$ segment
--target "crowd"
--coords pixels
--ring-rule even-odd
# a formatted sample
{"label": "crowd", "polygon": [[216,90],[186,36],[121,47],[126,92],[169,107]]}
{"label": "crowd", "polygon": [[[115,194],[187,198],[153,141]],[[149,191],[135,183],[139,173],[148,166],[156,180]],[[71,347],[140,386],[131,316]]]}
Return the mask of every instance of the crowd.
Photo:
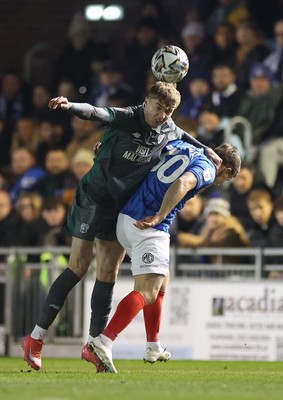
{"label": "crowd", "polygon": [[[178,31],[159,1],[144,1],[143,14],[124,44],[122,55],[113,60],[109,43],[98,43],[92,37],[88,24],[81,15],[75,15],[70,24],[67,43],[53,67],[53,79],[48,86],[39,82],[30,83],[24,82],[20,72],[11,66],[2,74],[0,92],[0,247],[20,246],[67,245],[71,240],[59,231],[78,183],[93,164],[93,146],[102,138],[102,125],[93,121],[81,119],[61,110],[49,110],[48,103],[53,96],[64,96],[74,102],[87,102],[99,107],[111,106],[120,107],[142,103],[147,88],[155,81],[150,69],[151,58],[155,51],[165,44],[176,44],[185,50],[190,62],[189,74],[176,86],[182,95],[181,104],[173,116],[178,125],[209,147],[214,148],[227,140],[238,147],[243,161],[241,172],[230,184],[220,188],[215,185],[186,203],[172,227],[172,242],[183,247],[237,247],[244,246],[281,247],[283,237],[283,141],[281,134],[283,127],[283,17],[274,18],[271,34],[267,37],[259,22],[255,20],[247,2],[236,0],[219,0],[209,15],[202,15],[197,8],[189,8]],[[235,117],[241,117],[246,124],[234,124]]]}

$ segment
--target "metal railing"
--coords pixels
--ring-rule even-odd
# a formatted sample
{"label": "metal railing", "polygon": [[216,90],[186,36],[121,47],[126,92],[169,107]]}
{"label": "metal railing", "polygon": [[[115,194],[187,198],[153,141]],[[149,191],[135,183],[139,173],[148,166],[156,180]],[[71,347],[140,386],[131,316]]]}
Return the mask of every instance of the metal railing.
{"label": "metal railing", "polygon": [[[2,319],[0,325],[4,325],[5,333],[7,340],[17,342],[26,334],[30,333],[35,323],[38,313],[44,302],[51,284],[62,271],[67,267],[70,248],[66,247],[19,248],[12,248],[0,249],[0,298],[4,298],[4,304],[1,311]],[[171,260],[170,265],[171,279],[210,280],[214,279],[245,281],[257,281],[270,278],[283,280],[283,248],[271,248],[267,249],[255,248],[210,248],[188,249],[171,247]],[[81,338],[83,334],[83,312],[84,306],[83,301],[84,287],[83,280],[69,293],[64,306],[49,331],[49,340],[54,343],[63,338]],[[126,259],[120,267],[120,277],[131,275],[130,266],[130,260]],[[88,274],[94,280],[95,276],[95,253]]]}

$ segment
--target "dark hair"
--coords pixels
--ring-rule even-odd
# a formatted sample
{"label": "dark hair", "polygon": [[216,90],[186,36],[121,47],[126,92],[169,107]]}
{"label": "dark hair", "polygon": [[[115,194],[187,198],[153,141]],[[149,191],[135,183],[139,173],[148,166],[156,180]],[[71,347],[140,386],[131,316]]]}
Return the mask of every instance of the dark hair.
{"label": "dark hair", "polygon": [[239,171],[241,167],[241,158],[238,151],[237,147],[232,145],[228,143],[225,143],[221,145],[214,149],[215,153],[222,159],[222,163],[228,168],[231,168],[231,177],[235,177]]}

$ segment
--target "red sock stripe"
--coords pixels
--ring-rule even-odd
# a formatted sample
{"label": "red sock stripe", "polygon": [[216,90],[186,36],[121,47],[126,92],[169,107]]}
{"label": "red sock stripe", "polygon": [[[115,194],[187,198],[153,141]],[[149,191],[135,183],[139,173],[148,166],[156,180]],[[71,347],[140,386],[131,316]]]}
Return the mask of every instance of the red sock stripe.
{"label": "red sock stripe", "polygon": [[164,291],[160,291],[155,302],[143,308],[146,333],[147,341],[150,342],[157,342],[159,339],[159,333],[161,321],[162,306],[163,300],[165,293]]}

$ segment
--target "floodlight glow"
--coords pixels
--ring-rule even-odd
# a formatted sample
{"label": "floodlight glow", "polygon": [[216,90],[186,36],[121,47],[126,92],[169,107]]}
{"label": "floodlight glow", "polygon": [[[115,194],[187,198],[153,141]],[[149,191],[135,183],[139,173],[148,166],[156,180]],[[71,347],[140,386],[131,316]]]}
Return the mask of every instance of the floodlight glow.
{"label": "floodlight glow", "polygon": [[124,15],[124,10],[122,6],[118,5],[112,5],[105,7],[105,8],[103,12],[103,19],[106,20],[110,21],[119,20],[123,19]]}
{"label": "floodlight glow", "polygon": [[104,5],[100,4],[96,4],[98,5],[90,5],[85,7],[85,18],[88,20],[93,21],[97,21],[102,19],[104,11]]}

